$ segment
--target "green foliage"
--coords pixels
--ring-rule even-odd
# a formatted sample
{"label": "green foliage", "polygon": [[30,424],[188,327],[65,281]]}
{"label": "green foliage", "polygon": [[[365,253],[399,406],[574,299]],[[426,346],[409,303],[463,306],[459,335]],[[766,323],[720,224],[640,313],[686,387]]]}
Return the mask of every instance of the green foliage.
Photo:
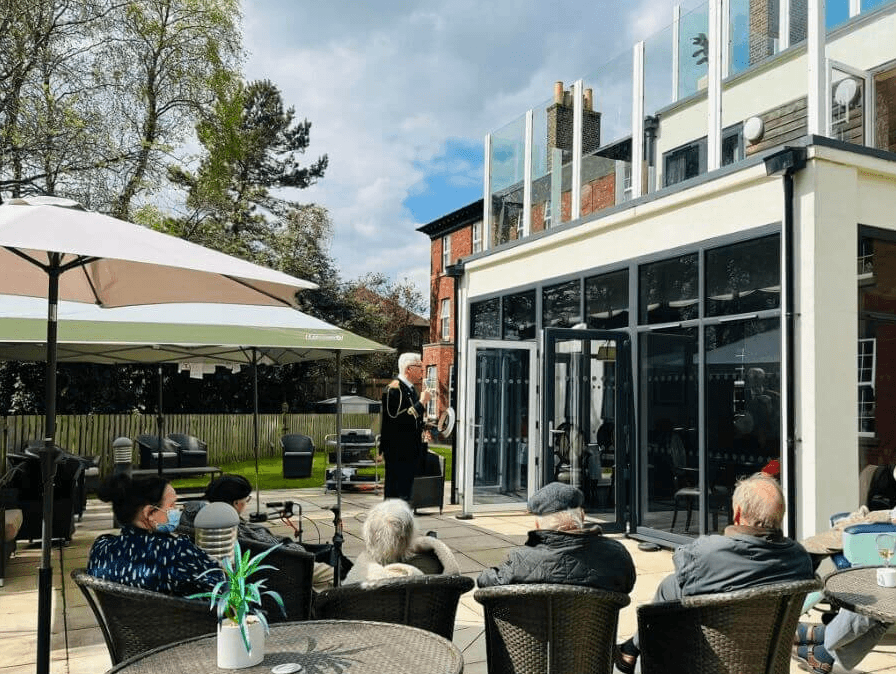
{"label": "green foliage", "polygon": [[[269,631],[267,620],[260,608],[263,595],[267,595],[273,598],[285,616],[286,612],[281,596],[276,591],[263,589],[265,580],[249,582],[249,578],[257,572],[266,569],[277,570],[271,565],[261,565],[262,560],[280,545],[276,545],[253,557],[250,550],[242,552],[238,540],[235,544],[234,558],[227,558],[222,562],[225,579],[217,583],[211,591],[189,595],[190,599],[210,599],[210,608],[216,610],[219,623],[227,618],[239,626],[244,645],[248,653],[250,647],[246,625],[246,618],[252,614],[262,623],[266,632]],[[201,576],[217,570],[206,570]]]}

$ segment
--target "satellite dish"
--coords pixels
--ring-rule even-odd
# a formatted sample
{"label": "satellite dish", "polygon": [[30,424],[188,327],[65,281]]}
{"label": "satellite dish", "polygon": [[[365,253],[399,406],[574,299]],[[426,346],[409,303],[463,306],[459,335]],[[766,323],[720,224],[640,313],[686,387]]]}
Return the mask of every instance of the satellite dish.
{"label": "satellite dish", "polygon": [[859,92],[858,85],[855,79],[851,78],[847,78],[836,84],[834,91],[834,99],[836,103],[842,106],[847,107],[856,101]]}

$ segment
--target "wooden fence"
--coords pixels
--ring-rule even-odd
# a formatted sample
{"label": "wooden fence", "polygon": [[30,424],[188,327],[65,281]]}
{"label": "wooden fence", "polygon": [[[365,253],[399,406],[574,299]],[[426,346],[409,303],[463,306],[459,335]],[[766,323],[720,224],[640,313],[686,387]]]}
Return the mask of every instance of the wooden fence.
{"label": "wooden fence", "polygon": [[[135,438],[141,434],[157,434],[155,415],[138,414],[112,415],[61,415],[57,417],[56,444],[74,454],[99,457],[101,474],[109,474],[113,463],[112,441],[119,437]],[[165,416],[164,433],[188,433],[207,443],[211,466],[254,458],[253,414],[171,414]],[[300,433],[311,437],[318,451],[326,451],[325,436],[336,431],[336,414],[262,414],[258,416],[259,454],[262,458],[279,454],[279,438],[282,433]],[[0,476],[4,471],[6,452],[20,450],[28,441],[42,439],[44,431],[44,417],[40,415],[0,417],[0,453],[4,459],[0,466]],[[342,414],[342,427],[372,429],[373,433],[379,433],[380,419],[378,414]],[[134,450],[134,464],[139,463],[136,444]]]}

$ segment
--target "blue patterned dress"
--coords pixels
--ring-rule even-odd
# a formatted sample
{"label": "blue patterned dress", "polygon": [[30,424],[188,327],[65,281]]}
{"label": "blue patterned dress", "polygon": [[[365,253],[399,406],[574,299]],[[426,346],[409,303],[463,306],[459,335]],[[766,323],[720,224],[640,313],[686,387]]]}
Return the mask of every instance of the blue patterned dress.
{"label": "blue patterned dress", "polygon": [[[177,537],[168,533],[154,532],[130,525],[122,527],[120,535],[106,534],[96,539],[89,553],[88,572],[98,578],[162,593],[181,596],[209,590],[224,577],[220,565],[186,537]],[[209,569],[217,571],[200,577],[201,573]]]}

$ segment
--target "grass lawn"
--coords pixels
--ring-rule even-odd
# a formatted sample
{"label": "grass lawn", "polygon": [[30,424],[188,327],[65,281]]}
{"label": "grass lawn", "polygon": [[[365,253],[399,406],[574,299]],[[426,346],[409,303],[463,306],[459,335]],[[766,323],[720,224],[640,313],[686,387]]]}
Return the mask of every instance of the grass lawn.
{"label": "grass lawn", "polygon": [[[286,479],[282,477],[282,457],[267,457],[259,459],[259,487],[264,490],[310,488],[318,487],[323,489],[325,478],[325,471],[328,466],[327,459],[327,452],[317,451],[314,456],[311,477],[299,479],[295,478]],[[255,460],[251,459],[238,462],[222,464],[221,468],[227,473],[243,475],[255,486]],[[173,480],[172,484],[176,489],[189,488],[194,489],[204,487],[209,481],[208,476]],[[451,471],[451,451],[449,446],[430,445],[430,449],[445,458],[445,471],[446,479],[450,479]],[[373,475],[374,468],[360,469],[359,474]],[[384,473],[380,470],[380,479]]]}

